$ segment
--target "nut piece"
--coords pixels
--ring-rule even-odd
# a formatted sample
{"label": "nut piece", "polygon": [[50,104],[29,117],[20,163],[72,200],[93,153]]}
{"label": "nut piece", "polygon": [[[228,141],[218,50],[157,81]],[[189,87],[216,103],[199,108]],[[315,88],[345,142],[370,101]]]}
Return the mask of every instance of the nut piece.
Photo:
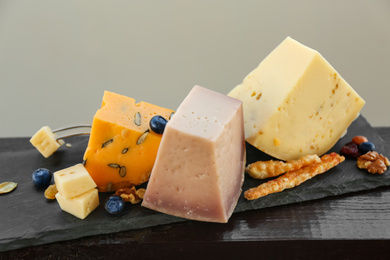
{"label": "nut piece", "polygon": [[45,191],[44,194],[45,198],[52,200],[56,199],[55,195],[59,192],[58,191],[56,185],[57,184],[52,184],[54,185],[50,185]]}
{"label": "nut piece", "polygon": [[117,190],[114,195],[118,195],[122,197],[124,201],[129,202],[130,202],[133,204],[139,203],[143,198],[144,197],[145,189],[141,188],[137,190],[136,189],[133,185],[132,187],[128,188],[122,188]]}
{"label": "nut piece", "polygon": [[352,142],[358,145],[359,145],[364,142],[368,142],[368,139],[364,136],[356,136],[352,138]]}
{"label": "nut piece", "polygon": [[377,173],[382,174],[387,170],[387,166],[390,166],[390,162],[387,157],[384,156],[374,151],[371,151],[367,153],[358,157],[357,164],[358,168],[363,169],[367,169],[367,171],[374,174]]}

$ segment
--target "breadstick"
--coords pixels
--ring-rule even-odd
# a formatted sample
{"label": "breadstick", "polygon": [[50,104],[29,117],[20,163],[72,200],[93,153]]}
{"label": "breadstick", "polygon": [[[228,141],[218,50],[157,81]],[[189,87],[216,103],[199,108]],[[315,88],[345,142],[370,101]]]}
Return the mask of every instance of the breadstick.
{"label": "breadstick", "polygon": [[299,169],[308,165],[321,162],[321,160],[319,156],[315,154],[311,155],[307,155],[297,160],[289,161],[288,162],[269,160],[271,161],[260,161],[250,164],[246,168],[246,172],[252,177],[256,179],[263,179],[271,177],[275,177],[287,172]]}
{"label": "breadstick", "polygon": [[336,153],[331,153],[321,157],[321,162],[317,163],[301,168],[297,170],[291,171],[275,179],[262,184],[257,187],[247,190],[244,194],[245,198],[249,200],[254,200],[272,193],[280,192],[286,189],[292,188],[299,185],[304,182],[319,174],[323,173],[327,171],[345,160],[344,156],[341,156]]}

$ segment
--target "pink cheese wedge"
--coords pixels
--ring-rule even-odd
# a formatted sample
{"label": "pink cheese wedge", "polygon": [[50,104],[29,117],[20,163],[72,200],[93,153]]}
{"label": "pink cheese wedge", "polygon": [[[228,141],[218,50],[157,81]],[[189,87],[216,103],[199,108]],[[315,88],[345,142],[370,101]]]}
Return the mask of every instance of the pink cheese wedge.
{"label": "pink cheese wedge", "polygon": [[245,146],[243,120],[243,109],[241,101],[199,86],[195,86],[182,103],[167,125],[164,132],[143,201],[142,206],[164,213],[193,220],[226,223],[235,209],[241,190],[244,178],[245,158]]}

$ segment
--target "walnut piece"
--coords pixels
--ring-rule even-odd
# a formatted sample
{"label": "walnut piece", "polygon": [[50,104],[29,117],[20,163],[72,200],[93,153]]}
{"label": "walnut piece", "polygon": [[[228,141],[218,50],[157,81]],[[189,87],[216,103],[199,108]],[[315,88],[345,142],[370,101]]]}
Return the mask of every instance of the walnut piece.
{"label": "walnut piece", "polygon": [[124,201],[129,202],[130,202],[133,204],[139,203],[143,198],[144,197],[145,189],[141,188],[137,190],[136,189],[133,185],[132,187],[126,188],[122,188],[117,190],[114,195],[118,195],[122,197]]}
{"label": "walnut piece", "polygon": [[374,174],[377,173],[382,174],[387,170],[387,166],[390,166],[390,162],[388,158],[374,151],[371,151],[357,158],[357,164],[358,168],[363,169],[367,169],[367,171]]}

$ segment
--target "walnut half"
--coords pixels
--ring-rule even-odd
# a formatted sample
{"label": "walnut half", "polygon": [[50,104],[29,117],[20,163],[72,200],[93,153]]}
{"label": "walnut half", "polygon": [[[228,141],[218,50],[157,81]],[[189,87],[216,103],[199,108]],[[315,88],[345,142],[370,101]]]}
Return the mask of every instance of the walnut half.
{"label": "walnut half", "polygon": [[375,174],[376,173],[382,174],[387,170],[387,166],[390,166],[390,162],[388,158],[374,151],[371,151],[357,158],[357,164],[358,168],[362,169],[366,169],[371,173]]}
{"label": "walnut half", "polygon": [[133,204],[139,203],[143,198],[145,191],[145,189],[141,188],[137,190],[134,186],[131,187],[118,189],[115,193],[114,195],[118,195],[122,197],[126,202],[130,202]]}

